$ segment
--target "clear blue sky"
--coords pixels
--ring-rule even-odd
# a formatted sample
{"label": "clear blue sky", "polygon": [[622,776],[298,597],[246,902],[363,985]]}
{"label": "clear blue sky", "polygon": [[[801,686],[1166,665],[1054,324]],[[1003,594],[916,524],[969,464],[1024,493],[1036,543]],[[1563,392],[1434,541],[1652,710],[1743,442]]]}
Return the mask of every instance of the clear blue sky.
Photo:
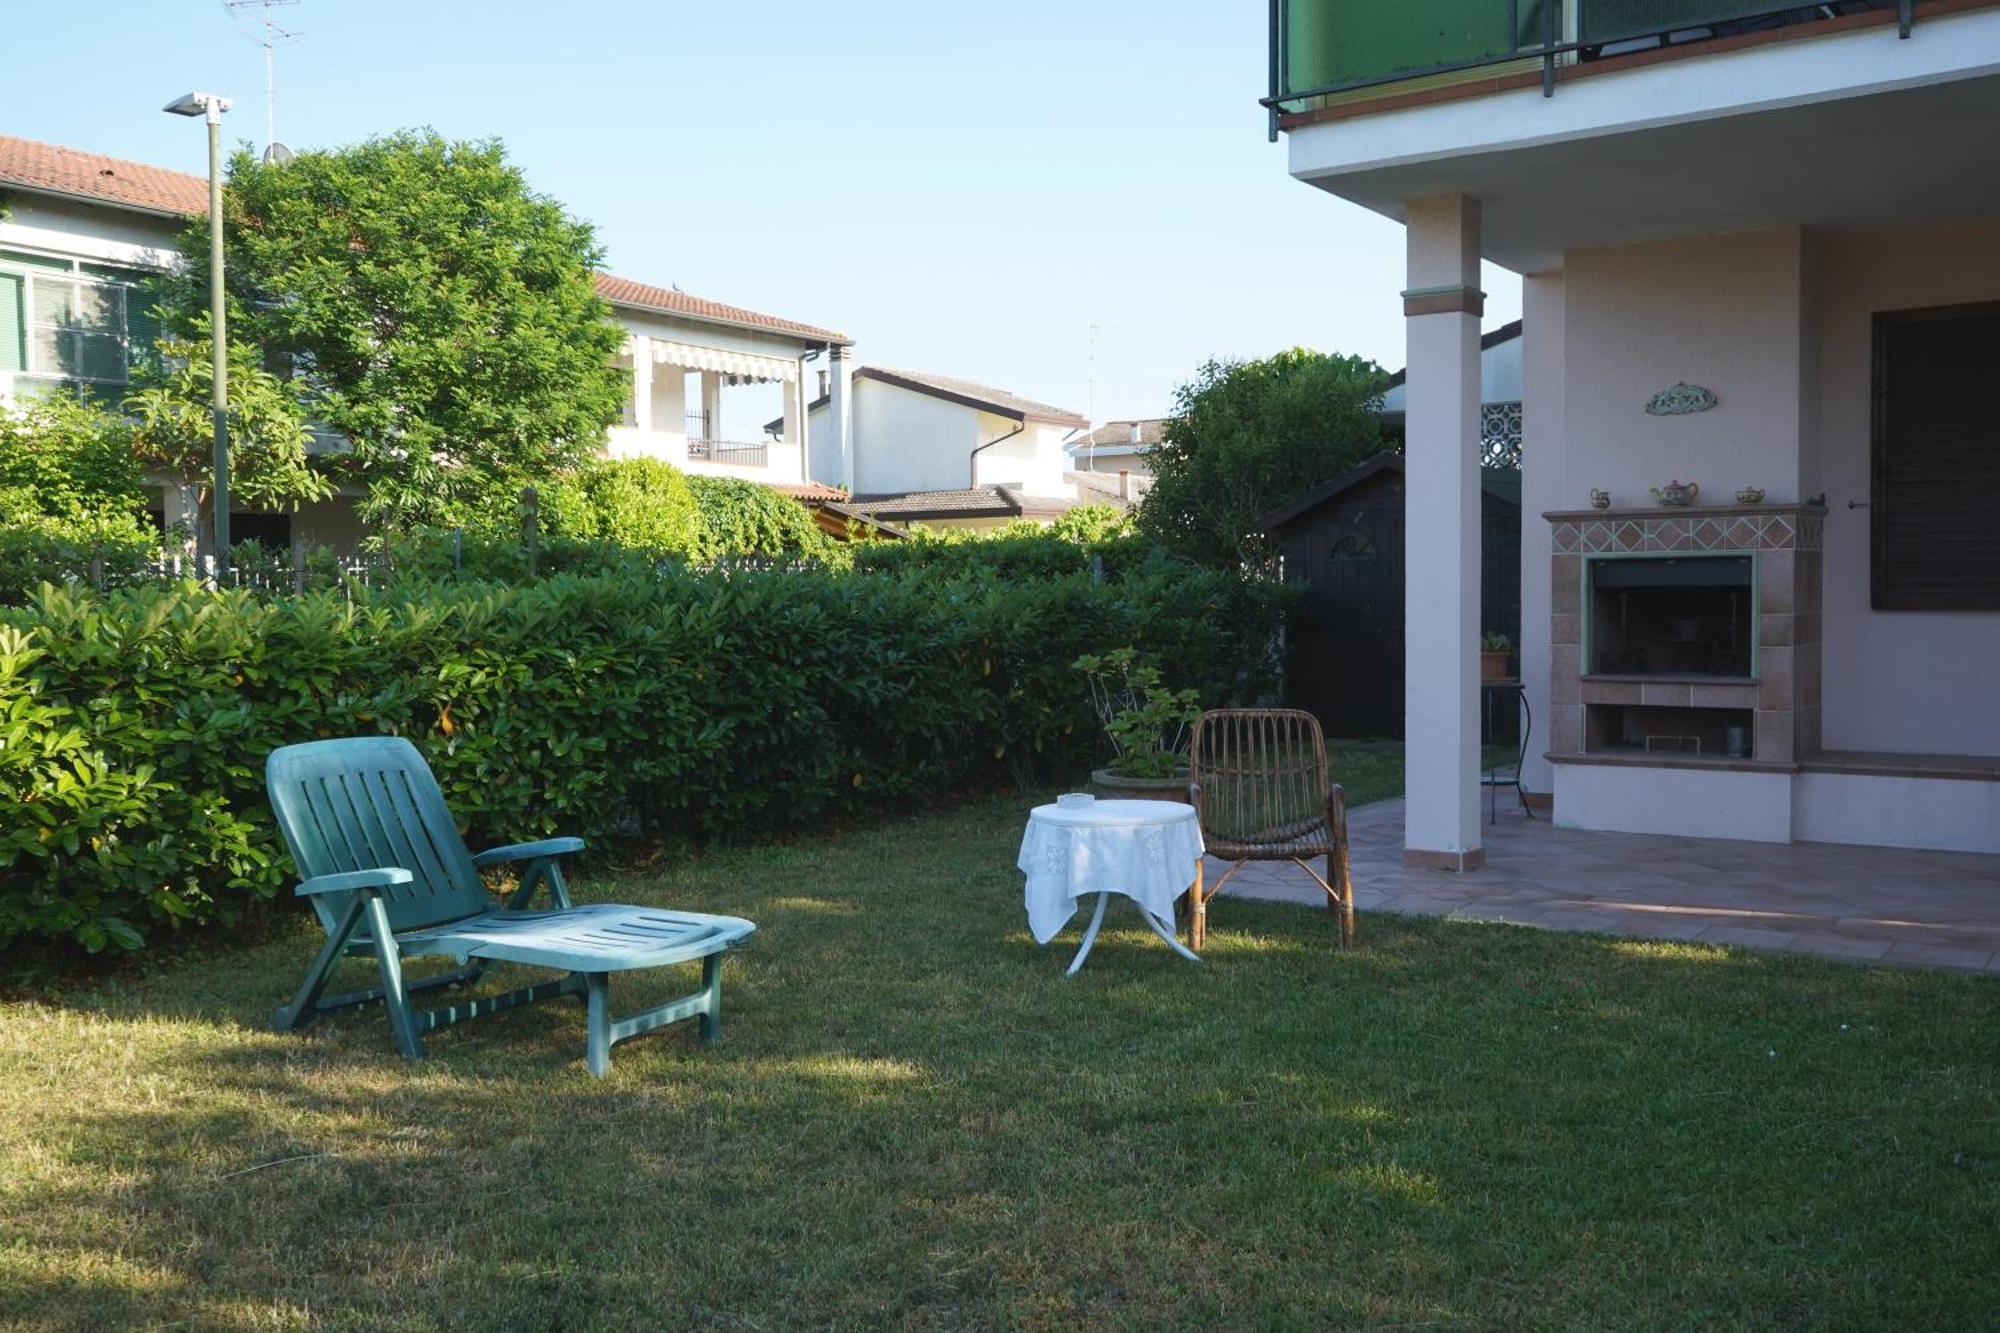
{"label": "clear blue sky", "polygon": [[[1200,360],[1304,345],[1402,364],[1402,232],[1396,225],[1291,180],[1263,128],[1265,6],[1258,0],[1017,0],[991,5],[885,0],[485,0],[304,0],[274,13],[303,36],[278,50],[277,137],[295,147],[332,145],[400,127],[429,125],[452,137],[501,137],[534,186],[595,223],[614,272],[848,332],[864,361],[965,375],[1105,418],[1160,414]],[[200,128],[157,109],[193,87],[236,97],[227,132],[262,145],[263,55],[214,0],[65,0],[10,8],[8,77],[0,83],[0,131],[198,172],[205,166]],[[1489,327],[1518,315],[1518,281],[1489,269]],[[1097,324],[1094,398],[1088,353]]]}

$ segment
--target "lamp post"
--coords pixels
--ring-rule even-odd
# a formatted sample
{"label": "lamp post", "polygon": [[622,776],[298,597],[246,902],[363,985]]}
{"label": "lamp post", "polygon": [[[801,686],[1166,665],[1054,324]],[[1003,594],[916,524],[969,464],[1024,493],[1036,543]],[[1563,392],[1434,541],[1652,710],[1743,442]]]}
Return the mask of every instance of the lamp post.
{"label": "lamp post", "polygon": [[228,578],[230,555],[228,427],[227,422],[227,346],[225,320],[221,153],[221,117],[231,106],[230,100],[213,94],[194,91],[168,104],[162,110],[176,115],[205,118],[208,129],[211,326],[213,359],[212,366],[213,473],[212,490],[214,540],[214,579],[219,585]]}

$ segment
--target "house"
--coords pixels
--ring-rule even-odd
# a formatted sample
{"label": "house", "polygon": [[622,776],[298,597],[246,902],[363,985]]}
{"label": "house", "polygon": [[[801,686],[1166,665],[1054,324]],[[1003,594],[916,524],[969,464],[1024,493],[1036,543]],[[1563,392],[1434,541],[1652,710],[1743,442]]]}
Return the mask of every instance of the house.
{"label": "house", "polygon": [[1074,439],[1066,446],[1076,472],[1105,474],[1113,476],[1129,472],[1142,492],[1151,477],[1150,456],[1163,439],[1166,417],[1111,421]]}
{"label": "house", "polygon": [[1270,118],[1298,181],[1401,222],[1407,230],[1406,524],[1429,538],[1409,546],[1405,636],[1408,865],[1467,870],[1482,864],[1476,663],[1482,552],[1473,517],[1480,492],[1482,258],[1523,275],[1522,667],[1532,709],[1547,725],[1524,774],[1566,828],[2000,852],[2000,528],[2000,394],[2000,167],[2000,5],[1972,0],[1824,5],[1755,13],[1727,4],[1536,6],[1474,0],[1443,27],[1406,8],[1354,0],[1273,2]]}
{"label": "house", "polygon": [[[1349,737],[1401,737],[1404,729],[1404,650],[1406,541],[1428,541],[1427,532],[1406,535],[1404,463],[1399,454],[1381,453],[1264,517],[1259,526],[1273,539],[1282,558],[1285,581],[1300,587],[1300,598],[1288,621],[1286,675],[1288,703],[1313,713],[1329,735]],[[1479,629],[1518,641],[1520,633],[1521,474],[1515,468],[1489,467],[1481,471]],[[1512,739],[1518,734],[1511,697],[1505,715],[1485,719],[1490,735]]]}
{"label": "house", "polygon": [[1076,413],[971,380],[925,372],[866,366],[854,370],[844,385],[837,369],[830,368],[826,391],[809,406],[812,478],[820,483],[848,488],[858,508],[896,522],[916,521],[962,527],[990,527],[1019,518],[1052,519],[1078,503],[1076,485],[1065,476],[1070,461],[1064,444],[1089,422]]}
{"label": "house", "polygon": [[[139,298],[139,284],[177,261],[176,239],[189,220],[207,212],[205,178],[28,140],[0,137],[0,402],[58,383],[87,383],[115,393],[124,387],[134,355],[158,334]],[[842,501],[842,490],[814,482],[806,466],[803,389],[817,364],[840,368],[852,344],[845,334],[601,272],[595,285],[629,335],[618,360],[633,376],[623,421],[607,433],[612,456],[657,456],[690,473],[761,481],[812,505]],[[287,515],[232,514],[234,533],[281,545],[295,542],[351,548],[362,536],[349,493]],[[732,397],[755,386],[778,393],[784,411],[769,432],[747,425],[763,415],[754,406],[729,414]],[[164,484],[158,513],[170,525],[186,514],[186,499]]]}

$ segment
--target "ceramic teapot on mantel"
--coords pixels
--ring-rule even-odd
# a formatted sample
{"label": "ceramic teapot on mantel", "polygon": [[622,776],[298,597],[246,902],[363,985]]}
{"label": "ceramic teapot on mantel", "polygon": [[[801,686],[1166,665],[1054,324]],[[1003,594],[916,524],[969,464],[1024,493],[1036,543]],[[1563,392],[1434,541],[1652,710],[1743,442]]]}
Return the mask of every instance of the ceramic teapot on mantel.
{"label": "ceramic teapot on mantel", "polygon": [[1699,495],[1700,487],[1695,482],[1684,483],[1674,480],[1661,487],[1648,488],[1650,493],[1657,503],[1664,507],[1684,507],[1692,504]]}

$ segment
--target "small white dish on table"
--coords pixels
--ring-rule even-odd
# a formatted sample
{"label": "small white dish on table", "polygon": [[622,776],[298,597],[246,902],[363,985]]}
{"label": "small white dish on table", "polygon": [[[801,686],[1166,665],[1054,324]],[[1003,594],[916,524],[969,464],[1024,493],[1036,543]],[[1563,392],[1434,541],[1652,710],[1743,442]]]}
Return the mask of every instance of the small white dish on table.
{"label": "small white dish on table", "polygon": [[1204,847],[1193,807],[1175,801],[1096,800],[1044,805],[1032,810],[1016,865],[1026,876],[1025,900],[1031,932],[1039,945],[1049,943],[1074,915],[1081,897],[1097,895],[1095,911],[1066,975],[1074,976],[1094,946],[1111,894],[1120,894],[1137,902],[1148,925],[1179,954],[1197,963],[1201,959],[1177,940],[1174,927],[1174,903],[1191,884]]}

